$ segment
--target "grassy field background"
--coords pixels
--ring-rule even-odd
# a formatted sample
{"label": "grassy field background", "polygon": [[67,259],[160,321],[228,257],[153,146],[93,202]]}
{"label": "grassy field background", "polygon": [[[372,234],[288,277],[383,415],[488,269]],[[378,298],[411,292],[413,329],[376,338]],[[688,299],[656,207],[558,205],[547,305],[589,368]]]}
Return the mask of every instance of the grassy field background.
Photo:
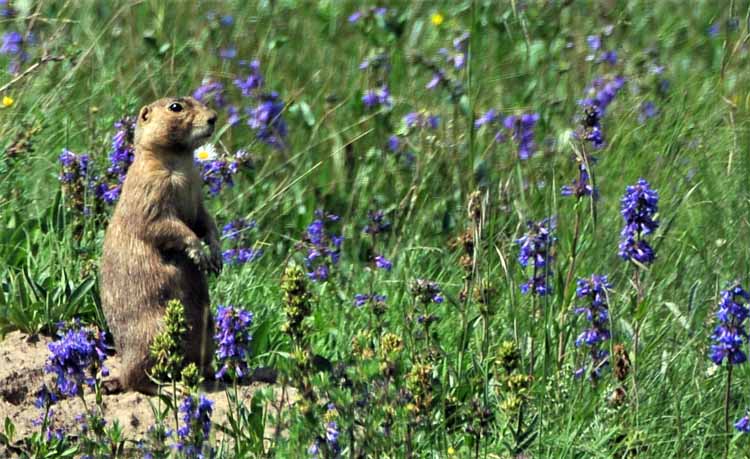
{"label": "grassy field background", "polygon": [[[51,333],[58,321],[76,318],[107,329],[98,303],[97,266],[110,206],[97,204],[92,192],[85,193],[89,216],[70,208],[71,197],[61,191],[59,154],[65,149],[88,154],[100,172],[106,169],[116,121],[159,97],[190,94],[208,80],[223,82],[227,104],[254,106],[231,82],[251,72],[240,60],[258,59],[266,92],[277,91],[288,132],[281,149],[264,143],[244,120],[230,127],[224,106],[213,142],[222,155],[246,149],[253,161],[234,175],[234,185],[205,196],[219,226],[241,217],[257,221],[251,245],[264,255],[242,266],[228,266],[211,283],[212,303],[239,305],[255,313],[251,366],[274,366],[294,376],[293,344],[281,328],[286,321],[280,289],[282,274],[289,262],[305,267],[300,243],[318,208],[340,216],[333,232],[344,235],[340,258],[327,281],[310,283],[313,308],[308,334],[312,352],[347,370],[354,385],[338,384],[334,373],[310,370],[319,405],[335,403],[343,457],[602,457],[705,458],[728,457],[750,457],[749,438],[724,425],[727,410],[732,424],[750,407],[748,364],[734,366],[730,396],[726,399],[727,367],[716,367],[708,358],[720,290],[735,280],[747,287],[750,265],[748,118],[750,106],[748,2],[678,1],[392,1],[370,6],[348,1],[265,1],[251,2],[16,2],[17,16],[1,21],[5,32],[34,33],[18,72],[1,74],[0,129],[0,330]],[[623,343],[637,369],[620,384],[607,366],[596,383],[572,375],[587,356],[572,344],[586,323],[574,314],[575,278],[608,274],[611,338],[603,346]],[[563,197],[559,190],[578,176],[574,156],[587,142],[575,138],[587,89],[595,78],[621,76],[627,81],[601,118],[606,146],[589,152],[598,159],[592,168],[600,199]],[[646,268],[619,258],[620,197],[642,176],[659,192],[659,228],[650,239],[658,258]],[[550,295],[534,298],[518,291],[527,276],[517,259],[526,221],[556,217]],[[494,143],[492,126],[474,129],[475,121],[491,107],[503,114],[539,113],[533,133],[537,151],[527,160],[519,159],[516,142]],[[271,449],[280,457],[301,457],[315,438],[324,435],[323,414],[292,414],[284,421],[290,435]],[[361,357],[350,344],[368,333],[377,350],[383,333],[396,333],[405,342],[394,377],[380,376],[375,357]],[[534,375],[519,410],[508,408],[509,389],[497,364],[506,340],[519,347],[522,373]],[[425,306],[436,317],[429,340],[421,340],[416,319],[422,308],[409,291],[417,277],[438,282],[446,301]],[[491,284],[489,301],[463,297],[462,245],[453,243],[468,227],[478,231],[473,261],[477,273],[469,286]],[[413,369],[429,364],[430,408],[418,413],[395,397],[404,390],[414,397]],[[393,228],[375,239],[364,233],[369,211],[382,209]],[[452,42],[467,32],[466,64],[458,70],[441,56],[441,48],[460,54]],[[423,110],[440,117],[437,128],[407,128],[403,116]],[[386,294],[384,311],[354,307],[356,293]],[[387,83],[391,105],[368,108],[362,97]],[[474,191],[482,205],[481,225],[472,227],[466,208]],[[363,59],[385,54],[390,69],[360,68]],[[445,70],[449,84],[427,89],[436,66]],[[394,262],[390,271],[373,267],[376,252]],[[621,384],[628,393],[619,405],[607,401]],[[599,61],[604,49],[618,52],[615,65]],[[389,136],[400,133],[401,151],[389,151]],[[566,284],[575,239],[577,243],[573,281]],[[601,50],[591,51],[588,36],[601,37]],[[395,420],[390,436],[381,429],[389,415]],[[5,53],[0,59],[2,69],[19,57]],[[219,56],[228,47],[237,50],[232,60]],[[654,103],[655,116],[645,116],[645,103]],[[364,15],[353,23],[348,17],[359,10]],[[323,448],[323,457],[336,457],[336,451]],[[565,359],[557,361],[561,336]],[[486,426],[476,424],[486,410]]]}

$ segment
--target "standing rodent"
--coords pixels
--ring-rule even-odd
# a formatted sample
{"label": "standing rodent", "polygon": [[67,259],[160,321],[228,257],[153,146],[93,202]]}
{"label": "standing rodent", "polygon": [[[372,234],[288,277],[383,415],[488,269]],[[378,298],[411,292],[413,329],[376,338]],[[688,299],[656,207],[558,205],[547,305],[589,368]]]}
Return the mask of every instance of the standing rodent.
{"label": "standing rodent", "polygon": [[[193,151],[213,133],[217,114],[191,97],[160,99],[142,108],[139,113],[134,137],[135,158],[127,173],[118,202],[106,232],[101,263],[101,295],[103,311],[114,338],[117,351],[122,356],[122,371],[119,381],[120,387],[153,394],[155,386],[146,375],[153,363],[149,353],[150,344],[161,328],[166,305],[171,299],[178,299],[184,304],[188,330],[184,345],[184,356],[187,362],[195,362],[205,374],[209,373],[213,351],[212,334],[213,328],[206,273],[221,271],[222,260],[216,225],[204,206],[201,179],[193,158]],[[208,243],[210,254],[205,251],[201,241]]]}

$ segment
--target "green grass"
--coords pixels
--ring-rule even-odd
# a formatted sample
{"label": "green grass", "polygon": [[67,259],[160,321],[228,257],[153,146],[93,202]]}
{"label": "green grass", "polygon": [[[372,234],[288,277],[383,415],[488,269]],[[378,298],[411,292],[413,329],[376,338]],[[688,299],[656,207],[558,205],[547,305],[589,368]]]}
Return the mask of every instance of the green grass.
{"label": "green grass", "polygon": [[[5,89],[15,104],[0,110],[0,220],[0,328],[50,333],[57,321],[75,316],[106,328],[99,306],[96,268],[108,213],[84,219],[67,210],[58,182],[61,149],[90,154],[100,170],[106,166],[114,122],[160,96],[191,94],[207,76],[228,86],[247,71],[218,57],[217,49],[235,44],[239,59],[260,59],[266,90],[277,90],[286,105],[283,115],[289,126],[286,150],[276,150],[258,141],[245,125],[229,128],[223,111],[214,141],[229,153],[246,148],[254,157],[254,169],[237,174],[234,186],[206,199],[220,226],[240,216],[257,220],[262,259],[240,267],[228,267],[211,284],[212,303],[240,305],[255,312],[253,366],[271,365],[293,372],[292,343],[280,329],[285,320],[279,282],[289,261],[303,262],[295,248],[318,207],[338,215],[345,240],[342,259],[329,282],[312,285],[314,310],[309,335],[314,353],[347,367],[356,389],[341,387],[324,371],[309,374],[322,400],[336,401],[344,455],[350,455],[352,432],[356,452],[403,458],[408,413],[397,406],[393,437],[379,437],[368,451],[361,435],[377,433],[388,400],[367,400],[368,408],[355,408],[360,388],[381,380],[377,366],[352,356],[351,339],[361,331],[391,331],[405,339],[396,388],[405,388],[405,374],[424,357],[423,343],[413,340],[414,302],[408,288],[414,278],[432,279],[441,285],[447,301],[433,307],[435,340],[443,352],[433,360],[435,404],[411,438],[415,456],[444,457],[451,446],[460,457],[474,457],[476,443],[465,427],[473,421],[472,399],[485,405],[494,417],[478,448],[480,457],[502,457],[514,443],[512,415],[500,406],[508,391],[500,386],[495,359],[501,342],[512,339],[521,348],[523,368],[528,368],[531,335],[538,353],[529,400],[524,409],[534,438],[523,448],[530,457],[598,457],[719,458],[729,440],[729,457],[748,457],[748,438],[724,428],[725,367],[714,372],[707,354],[719,292],[732,280],[750,281],[749,98],[747,2],[732,2],[732,10],[713,1],[388,2],[390,22],[347,23],[356,1],[282,1],[248,2],[52,2],[21,13],[18,19],[2,21],[4,30],[26,30],[36,10],[33,28],[38,40],[22,70],[41,57],[42,47],[62,61],[47,63]],[[607,143],[593,168],[600,195],[594,213],[587,199],[580,202],[581,230],[574,278],[607,273],[615,288],[610,296],[612,344],[623,342],[638,369],[625,383],[628,394],[623,407],[609,407],[607,399],[617,384],[608,368],[597,385],[571,378],[572,371],[585,355],[572,344],[585,323],[572,313],[575,285],[564,286],[574,237],[575,199],[560,197],[559,188],[573,180],[577,103],[594,77],[621,73],[629,81],[607,110],[603,125]],[[660,192],[659,231],[651,238],[659,258],[639,275],[645,290],[640,303],[630,282],[637,268],[617,257],[620,196],[641,176]],[[518,293],[525,276],[516,259],[525,221],[557,216],[553,293],[541,300],[539,317],[531,318],[531,298]],[[477,242],[477,274],[495,289],[488,306],[459,298],[464,274],[459,262],[461,251],[450,244],[469,224],[466,210],[470,192],[480,190],[485,203],[481,242]],[[513,143],[493,144],[490,129],[472,130],[474,120],[491,107],[505,114],[539,112],[535,137],[539,150],[529,161],[519,161]],[[419,60],[433,59],[463,31],[472,33],[468,66],[456,74],[465,92],[456,98],[444,89],[424,89],[432,74]],[[391,110],[366,111],[360,96],[380,83],[376,72],[358,70],[360,61],[380,51],[390,55]],[[402,116],[423,108],[440,116],[440,128],[408,135],[412,166],[385,149],[389,134],[404,131]],[[313,422],[296,413],[285,420],[290,435],[273,449],[281,457],[297,457],[323,429],[319,406]],[[732,423],[750,406],[748,364],[735,367],[729,410]],[[602,43],[620,54],[615,68],[587,61],[586,35],[600,34],[608,24],[614,27]],[[369,210],[384,209],[394,227],[375,247],[363,230]],[[388,297],[388,309],[381,315],[352,307],[353,297],[373,286]],[[392,272],[372,272],[367,261],[375,250],[394,260]],[[656,103],[658,116],[641,123],[638,113],[644,100]],[[231,28],[205,19],[209,10],[234,16]],[[26,133],[29,147],[12,157],[7,149]],[[567,358],[560,367],[556,360],[559,335],[565,337]],[[633,331],[640,326],[640,349],[633,350]],[[247,105],[232,87],[228,101]],[[670,81],[667,93],[658,93],[659,78]],[[430,19],[438,10],[446,20],[438,27]],[[736,31],[727,27],[730,16],[740,19]],[[665,66],[658,78],[648,70],[655,65]],[[720,24],[718,36],[706,32],[712,23]],[[14,77],[4,72],[0,85]]]}

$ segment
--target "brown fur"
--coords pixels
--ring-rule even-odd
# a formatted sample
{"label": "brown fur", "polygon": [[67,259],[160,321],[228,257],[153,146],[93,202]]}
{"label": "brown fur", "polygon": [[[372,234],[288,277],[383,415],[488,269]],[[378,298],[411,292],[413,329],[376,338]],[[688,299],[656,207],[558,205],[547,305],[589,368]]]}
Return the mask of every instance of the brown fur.
{"label": "brown fur", "polygon": [[[188,332],[184,345],[186,361],[197,363],[204,373],[210,373],[213,323],[210,312],[206,271],[218,272],[221,268],[221,256],[216,224],[204,207],[200,176],[193,162],[193,150],[211,135],[217,114],[192,98],[165,98],[143,107],[140,112],[135,133],[135,159],[124,182],[120,198],[106,232],[101,263],[101,286],[102,308],[115,341],[116,348],[123,361],[120,383],[123,388],[152,393],[155,388],[145,373],[152,365],[149,348],[153,338],[159,332],[167,301],[178,298],[185,307]],[[167,108],[176,101],[184,108],[179,112],[173,112]],[[210,256],[204,251],[201,240],[210,245]]]}

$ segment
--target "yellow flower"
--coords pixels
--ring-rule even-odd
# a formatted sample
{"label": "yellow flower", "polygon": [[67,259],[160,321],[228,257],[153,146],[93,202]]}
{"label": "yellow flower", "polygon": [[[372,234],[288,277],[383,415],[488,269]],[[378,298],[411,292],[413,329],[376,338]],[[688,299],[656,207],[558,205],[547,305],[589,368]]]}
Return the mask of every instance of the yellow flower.
{"label": "yellow flower", "polygon": [[436,12],[431,16],[431,20],[432,24],[436,26],[440,26],[444,21],[444,17],[440,12]]}
{"label": "yellow flower", "polygon": [[2,99],[2,103],[3,107],[9,107],[13,105],[14,101],[14,99],[8,96],[4,96]]}
{"label": "yellow flower", "polygon": [[452,447],[448,447],[447,452],[449,456],[454,456],[455,454],[456,453],[454,448]]}

